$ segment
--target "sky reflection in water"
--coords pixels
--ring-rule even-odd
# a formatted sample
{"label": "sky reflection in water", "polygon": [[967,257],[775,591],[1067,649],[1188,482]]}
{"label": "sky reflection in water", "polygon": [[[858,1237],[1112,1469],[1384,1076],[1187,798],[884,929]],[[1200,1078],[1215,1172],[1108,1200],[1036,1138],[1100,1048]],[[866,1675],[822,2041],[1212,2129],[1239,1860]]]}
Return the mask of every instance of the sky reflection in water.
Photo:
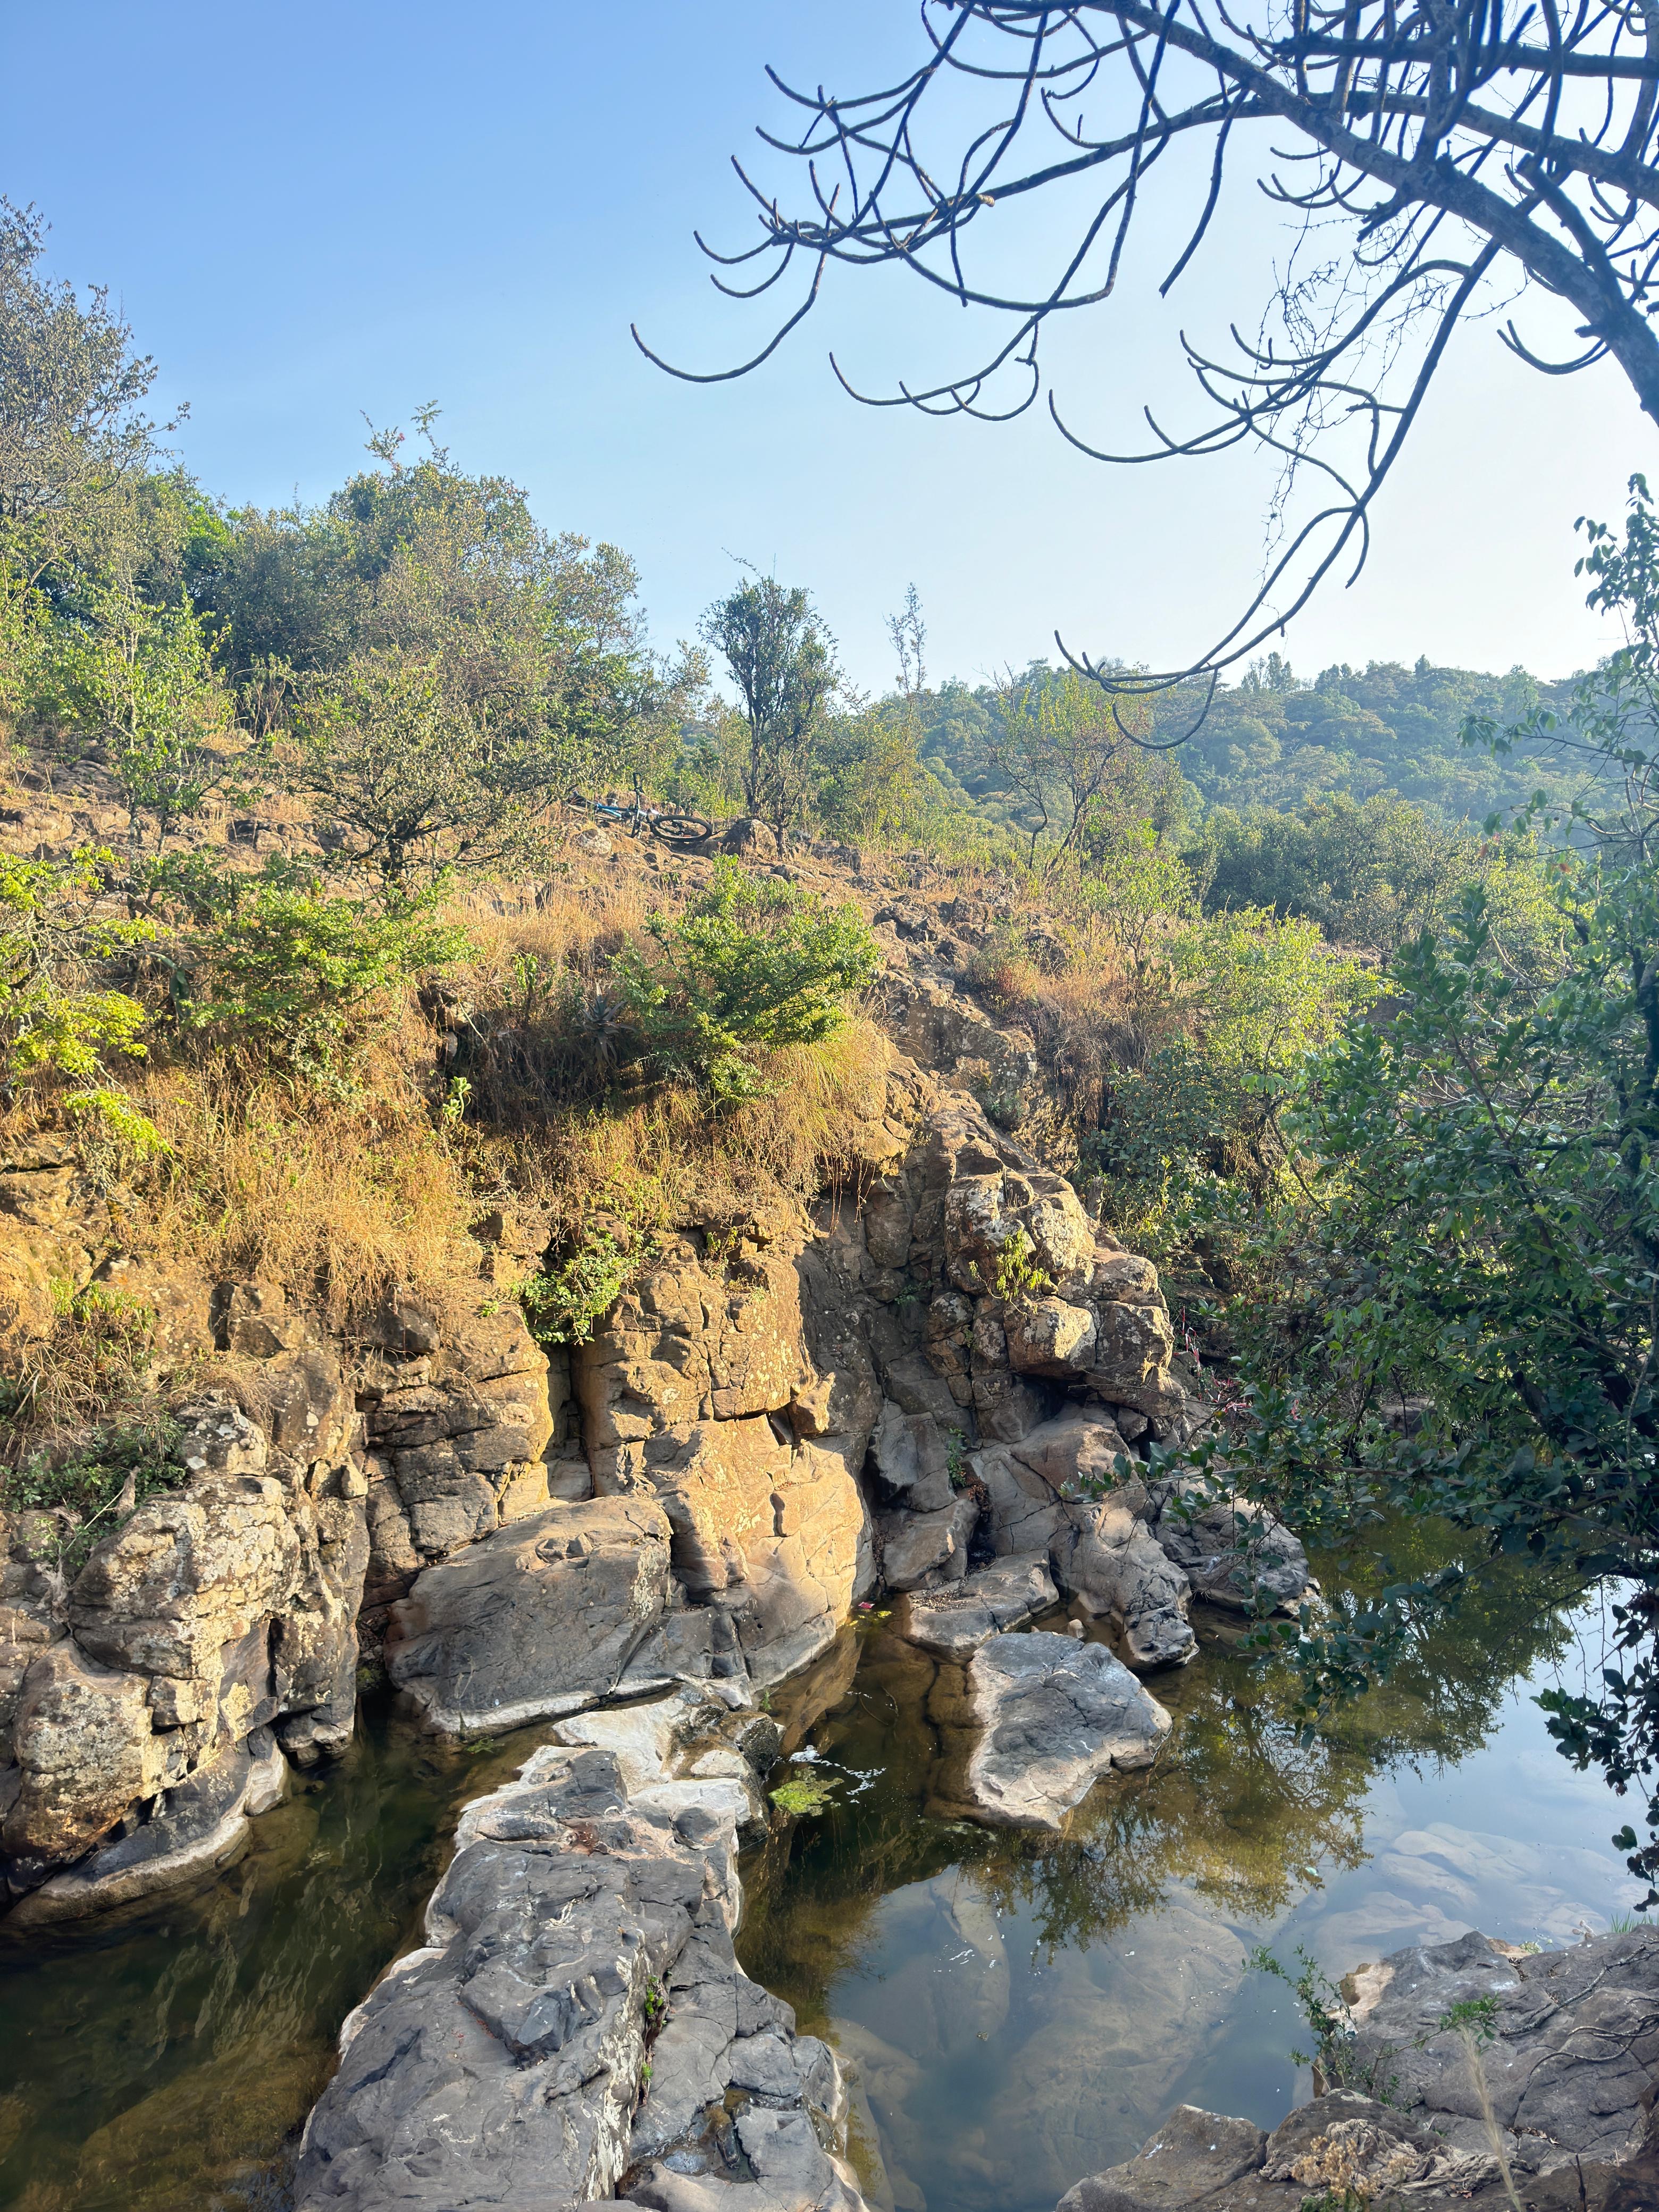
{"label": "sky reflection in water", "polygon": [[1558,1943],[1606,1924],[1640,1893],[1607,1840],[1625,1814],[1598,1778],[1576,1774],[1556,1753],[1528,1692],[1599,1661],[1599,1615],[1539,1614],[1540,1585],[1522,1572],[1470,1601],[1461,1621],[1313,1747],[1299,1746],[1285,1693],[1232,1653],[1237,1630],[1221,1615],[1202,1621],[1200,1661],[1149,1683],[1176,1722],[1157,1767],[1098,1784],[1063,1840],[980,1830],[947,1820],[951,1742],[927,1717],[933,1664],[878,1621],[866,1626],[779,1708],[805,1730],[820,1775],[846,1769],[836,1811],[797,1823],[748,1862],[744,1961],[857,2064],[884,2175],[865,2156],[875,2197],[905,2212],[1047,2212],[1078,2177],[1130,2155],[1176,2101],[1190,2101],[1272,2124],[1309,2090],[1288,2054],[1305,2036],[1285,1985],[1247,1970],[1248,1954],[1264,1939],[1285,1960],[1303,1943],[1334,1974],[1412,1942],[1447,1940],[1474,1925],[1509,1941]]}

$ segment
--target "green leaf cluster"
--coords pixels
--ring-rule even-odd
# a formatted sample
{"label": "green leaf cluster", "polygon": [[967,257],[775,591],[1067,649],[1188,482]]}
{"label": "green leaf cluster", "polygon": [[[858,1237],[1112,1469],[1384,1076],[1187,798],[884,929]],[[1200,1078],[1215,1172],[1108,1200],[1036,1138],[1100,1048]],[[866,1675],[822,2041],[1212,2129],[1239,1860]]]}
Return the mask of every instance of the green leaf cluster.
{"label": "green leaf cluster", "polygon": [[[147,919],[112,919],[104,908],[106,872],[113,866],[112,856],[100,848],[84,847],[65,861],[27,860],[0,852],[0,1091],[9,1092],[30,1075],[50,1074],[75,1084],[74,1103],[95,1113],[112,1095],[97,1081],[108,1058],[143,1058],[146,1010],[129,992],[106,987],[104,978],[112,961],[155,938],[156,926]],[[155,1138],[150,1125],[127,1109],[125,1117],[135,1139]]]}
{"label": "green leaf cluster", "polygon": [[861,915],[851,902],[835,908],[787,881],[754,876],[731,860],[717,863],[708,885],[677,918],[653,917],[653,949],[627,945],[617,956],[611,973],[635,1038],[637,1062],[651,1078],[692,1083],[724,1103],[767,1095],[761,1056],[781,1047],[820,1043],[845,1023],[851,1001],[878,973],[882,957]]}

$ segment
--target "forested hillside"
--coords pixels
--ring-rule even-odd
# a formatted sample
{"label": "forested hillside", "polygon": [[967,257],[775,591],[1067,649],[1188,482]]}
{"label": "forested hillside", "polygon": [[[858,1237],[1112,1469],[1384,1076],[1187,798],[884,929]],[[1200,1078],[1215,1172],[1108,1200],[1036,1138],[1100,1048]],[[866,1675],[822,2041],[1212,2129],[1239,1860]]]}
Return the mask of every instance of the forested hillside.
{"label": "forested hillside", "polygon": [[[1543,683],[1517,667],[1502,677],[1429,664],[1370,663],[1362,670],[1339,664],[1306,682],[1275,654],[1233,686],[1222,686],[1191,741],[1176,754],[1183,774],[1204,802],[1241,809],[1257,804],[1292,811],[1340,793],[1358,799],[1395,792],[1449,823],[1479,824],[1490,814],[1524,804],[1540,783],[1555,781],[1535,760],[1502,763],[1461,738],[1468,717],[1513,724],[1540,708],[1564,708],[1572,687],[1565,682]],[[924,696],[923,758],[946,788],[998,819],[1020,819],[1021,800],[996,752],[1002,738],[1004,687],[951,683]],[[1161,703],[1158,719],[1160,735],[1197,718],[1201,702],[1177,694]],[[1055,672],[1038,661],[1018,679],[1021,684],[1053,683]]]}

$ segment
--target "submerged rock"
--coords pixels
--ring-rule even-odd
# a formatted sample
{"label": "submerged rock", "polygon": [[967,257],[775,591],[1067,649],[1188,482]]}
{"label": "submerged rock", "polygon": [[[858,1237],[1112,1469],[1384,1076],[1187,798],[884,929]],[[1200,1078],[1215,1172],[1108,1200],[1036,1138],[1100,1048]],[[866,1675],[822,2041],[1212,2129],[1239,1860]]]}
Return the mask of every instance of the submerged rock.
{"label": "submerged rock", "polygon": [[1061,2199],[1058,2212],[1177,2212],[1260,2168],[1267,2141],[1267,2133],[1247,2120],[1215,2115],[1194,2106],[1182,2104],[1131,2161],[1078,2182]]}
{"label": "submerged rock", "polygon": [[967,1788],[980,1817],[1000,1825],[1056,1828],[1097,1778],[1113,1766],[1124,1769],[1149,1765],[1171,1723],[1170,1716],[1105,1647],[1046,1632],[998,1637],[975,1654],[969,1668],[969,1692],[973,1716],[982,1733],[967,1764]]}

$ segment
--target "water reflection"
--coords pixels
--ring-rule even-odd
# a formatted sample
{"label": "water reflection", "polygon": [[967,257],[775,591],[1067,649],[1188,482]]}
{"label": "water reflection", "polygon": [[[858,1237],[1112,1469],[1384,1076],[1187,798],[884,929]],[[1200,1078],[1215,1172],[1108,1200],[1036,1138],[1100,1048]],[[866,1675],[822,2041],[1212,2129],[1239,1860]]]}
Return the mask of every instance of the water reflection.
{"label": "water reflection", "polygon": [[[1618,1821],[1604,1787],[1559,1760],[1516,1677],[1541,1681],[1579,1656],[1565,1593],[1520,1568],[1472,1592],[1460,1620],[1329,1731],[1303,1742],[1286,1684],[1249,1665],[1224,1616],[1200,1621],[1200,1661],[1154,1683],[1175,1723],[1157,1765],[1097,1787],[1061,1839],[978,1829],[947,1819],[956,1746],[934,1664],[878,1622],[860,1632],[785,1712],[794,1740],[843,1776],[837,1809],[776,1834],[747,1864],[744,1963],[857,2062],[867,2099],[868,2176],[876,2201],[913,2212],[1046,2212],[1076,2178],[1130,2154],[1173,2102],[1186,2099],[1274,2123],[1299,2094],[1288,2051],[1298,2038],[1282,1988],[1246,1971],[1255,1942],[1304,1942],[1335,1971],[1414,1940],[1441,1940],[1476,1923],[1512,1940],[1569,1941],[1578,1926],[1601,1926],[1636,1893],[1607,1837]],[[1428,1560],[1346,1562],[1354,1577],[1392,1576]]]}
{"label": "water reflection", "polygon": [[254,1824],[252,1847],[234,1869],[197,1894],[58,1931],[0,1936],[0,2200],[9,2212],[248,2212],[280,2204],[286,2149],[331,2067],[337,2024],[385,1966],[413,1939],[460,1802],[516,1766],[538,1737],[535,1730],[483,1751],[453,1749],[372,1708],[346,1760],[299,1783],[292,1799]]}

